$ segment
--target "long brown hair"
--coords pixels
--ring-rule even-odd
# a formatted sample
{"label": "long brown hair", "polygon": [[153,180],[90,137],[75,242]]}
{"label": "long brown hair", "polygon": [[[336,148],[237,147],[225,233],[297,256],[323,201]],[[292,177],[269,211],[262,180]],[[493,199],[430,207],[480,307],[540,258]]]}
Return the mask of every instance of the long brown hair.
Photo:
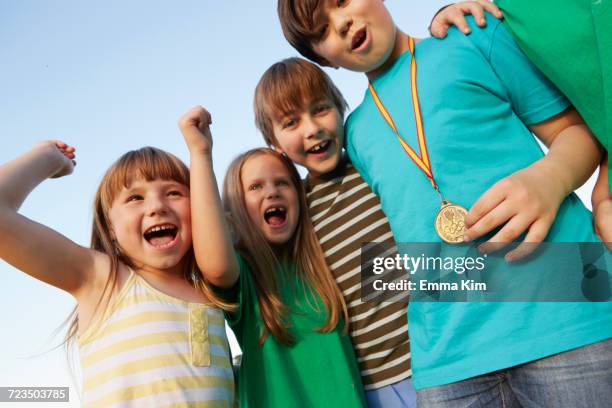
{"label": "long brown hair", "polygon": [[[110,228],[109,211],[115,199],[122,189],[128,187],[136,178],[141,178],[147,181],[151,181],[159,179],[175,181],[189,188],[190,182],[189,169],[179,158],[163,150],[152,147],[144,147],[137,150],[130,151],[121,156],[105,173],[95,195],[93,207],[93,222],[90,248],[108,255],[111,264],[108,278],[98,300],[96,312],[105,298],[104,307],[108,306],[110,296],[116,288],[118,270],[120,262],[132,268],[134,265],[128,255],[123,253],[120,247],[114,242]],[[218,306],[231,308],[231,306],[221,301],[209,288],[196,264],[192,248],[186,255],[186,259],[184,271],[185,278],[205,295],[209,301]],[[78,316],[76,306],[66,321],[69,325],[65,341],[68,348],[74,341],[78,332]]]}
{"label": "long brown hair", "polygon": [[[281,264],[295,267],[289,269],[295,271],[304,283],[316,292],[325,305],[327,318],[325,323],[319,330],[325,333],[334,330],[344,316],[344,332],[348,327],[348,314],[344,299],[327,265],[308,213],[306,197],[299,174],[291,161],[286,157],[268,148],[259,148],[250,150],[236,158],[230,165],[225,177],[223,189],[223,203],[228,216],[234,237],[236,248],[250,265],[262,319],[265,325],[260,338],[260,346],[265,341],[269,332],[281,344],[290,345],[295,341],[293,335],[288,331],[286,322],[288,309],[283,303],[278,292],[278,281],[275,273]],[[247,160],[260,155],[269,155],[275,157],[285,166],[298,193],[299,213],[298,224],[292,239],[275,252],[260,230],[253,225],[247,212],[242,184],[242,169]]]}

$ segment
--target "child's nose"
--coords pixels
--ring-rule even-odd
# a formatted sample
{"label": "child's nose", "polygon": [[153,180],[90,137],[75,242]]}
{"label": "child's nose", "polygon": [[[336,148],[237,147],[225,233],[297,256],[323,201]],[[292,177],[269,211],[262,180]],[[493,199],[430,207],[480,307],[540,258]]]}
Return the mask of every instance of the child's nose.
{"label": "child's nose", "polygon": [[341,37],[345,37],[349,31],[353,23],[352,18],[343,12],[339,11],[333,14],[330,18],[334,26],[335,30]]}
{"label": "child's nose", "polygon": [[315,138],[319,136],[322,132],[322,128],[318,122],[311,117],[307,117],[309,118],[304,119],[303,124],[304,122],[304,129],[305,137],[308,138]]}
{"label": "child's nose", "polygon": [[149,216],[164,215],[167,213],[167,207],[166,202],[162,199],[157,198],[153,198],[149,200],[148,213]]}
{"label": "child's nose", "polygon": [[277,186],[275,185],[271,185],[266,187],[266,197],[269,198],[275,198],[279,197],[279,190]]}

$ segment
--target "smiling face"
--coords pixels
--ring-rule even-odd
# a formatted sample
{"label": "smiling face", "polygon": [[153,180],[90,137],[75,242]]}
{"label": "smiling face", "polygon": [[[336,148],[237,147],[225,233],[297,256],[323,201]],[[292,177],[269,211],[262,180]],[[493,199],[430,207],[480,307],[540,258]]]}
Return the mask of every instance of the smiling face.
{"label": "smiling face", "polygon": [[272,121],[274,136],[276,140],[276,147],[281,153],[285,153],[292,161],[307,168],[311,175],[316,176],[328,173],[334,170],[338,164],[342,150],[344,130],[342,118],[338,110],[332,101],[326,98],[321,100],[306,103],[301,109],[290,112],[282,117]]}
{"label": "smiling face", "polygon": [[288,170],[279,159],[270,154],[259,154],[248,159],[241,168],[241,182],[247,213],[252,223],[264,236],[267,242],[273,245],[280,245],[289,241],[294,235],[299,219],[299,208],[298,193]]}
{"label": "smiling face", "polygon": [[182,271],[182,260],[192,244],[190,202],[189,189],[184,185],[175,181],[158,179],[147,181],[139,177],[133,179],[129,186],[119,191],[110,208],[108,216],[111,224],[111,231],[121,250],[128,257],[140,268],[146,269]]}
{"label": "smiling face", "polygon": [[332,66],[345,68],[353,71],[369,73],[380,68],[390,60],[395,47],[397,29],[391,17],[382,0],[324,0],[324,9],[320,16],[319,21],[315,21],[317,37],[312,43],[313,50],[327,61]]}

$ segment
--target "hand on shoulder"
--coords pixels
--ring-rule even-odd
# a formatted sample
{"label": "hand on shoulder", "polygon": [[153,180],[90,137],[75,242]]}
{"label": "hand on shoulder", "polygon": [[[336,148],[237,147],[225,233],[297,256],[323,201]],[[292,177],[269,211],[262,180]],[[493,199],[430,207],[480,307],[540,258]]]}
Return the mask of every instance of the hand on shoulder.
{"label": "hand on shoulder", "polygon": [[495,4],[488,0],[473,0],[471,1],[464,1],[446,6],[439,11],[434,17],[429,27],[430,34],[434,37],[442,39],[446,37],[449,28],[454,25],[462,32],[466,35],[470,34],[471,30],[466,19],[466,15],[472,15],[477,25],[482,28],[486,26],[485,12],[489,12],[498,19],[503,19],[503,13]]}

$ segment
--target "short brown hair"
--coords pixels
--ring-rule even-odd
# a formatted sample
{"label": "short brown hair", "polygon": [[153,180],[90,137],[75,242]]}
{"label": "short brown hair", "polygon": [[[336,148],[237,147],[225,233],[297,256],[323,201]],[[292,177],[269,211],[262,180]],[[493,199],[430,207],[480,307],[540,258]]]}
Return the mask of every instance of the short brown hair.
{"label": "short brown hair", "polygon": [[283,33],[288,42],[304,57],[323,66],[328,66],[329,62],[314,51],[312,44],[320,39],[320,33],[321,27],[318,27],[321,13],[324,11],[324,4],[326,0],[278,0],[277,11]]}
{"label": "short brown hair", "polygon": [[321,69],[312,63],[300,58],[289,58],[271,65],[262,76],[256,88],[254,99],[255,122],[257,127],[261,132],[266,143],[270,146],[279,146],[274,135],[272,121],[281,117],[292,111],[301,109],[304,103],[325,96],[331,100],[343,119],[348,106],[341,93],[333,83],[330,77]]}

